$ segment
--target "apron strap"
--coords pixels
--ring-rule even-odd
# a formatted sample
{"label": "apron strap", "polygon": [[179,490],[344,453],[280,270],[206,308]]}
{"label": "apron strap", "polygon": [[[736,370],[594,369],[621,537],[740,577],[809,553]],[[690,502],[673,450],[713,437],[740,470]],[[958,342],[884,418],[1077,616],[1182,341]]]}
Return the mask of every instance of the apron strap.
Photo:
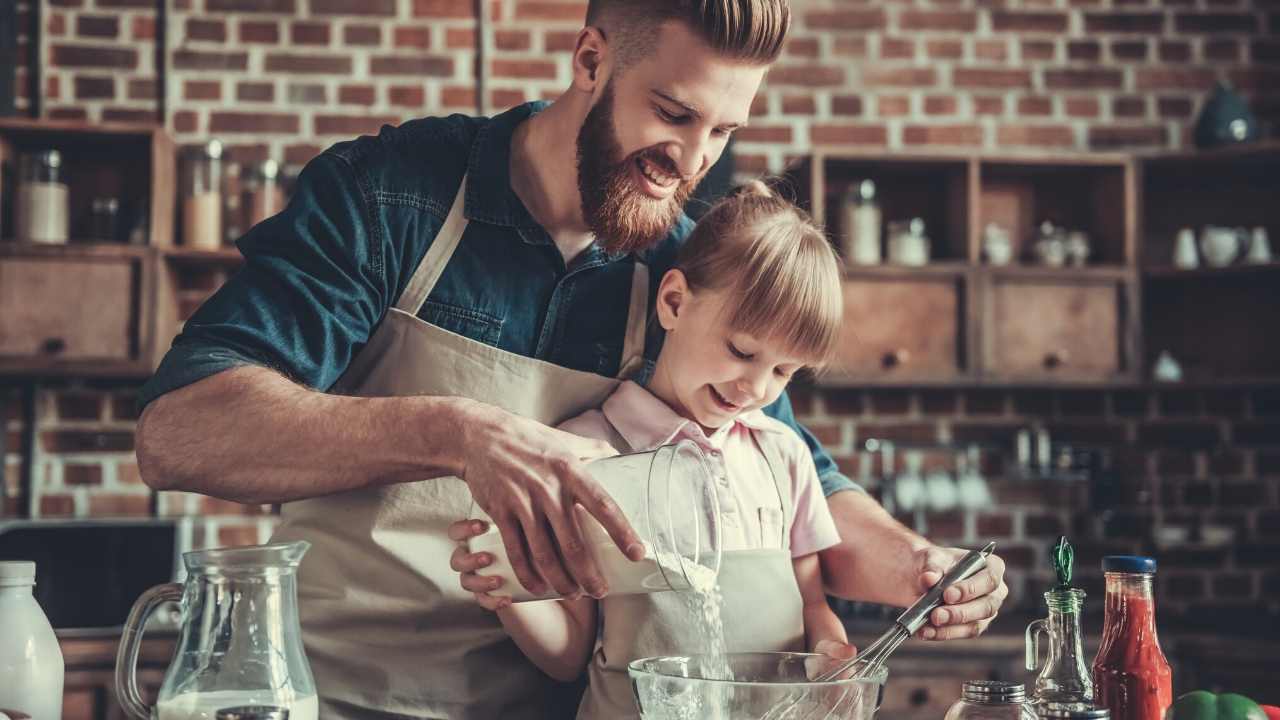
{"label": "apron strap", "polygon": [[619,368],[619,378],[630,378],[642,367],[647,320],[649,285],[649,274],[648,267],[637,260],[634,266],[626,331]]}
{"label": "apron strap", "polygon": [[791,479],[777,445],[773,443],[761,442],[759,435],[760,431],[752,431],[752,437],[768,463],[778,496],[782,514],[782,534],[780,547],[789,547],[789,537],[792,520],[792,512]]}
{"label": "apron strap", "polygon": [[415,316],[420,311],[459,244],[468,223],[464,210],[467,179],[464,175],[448,216],[403,292],[395,305],[397,309]]}

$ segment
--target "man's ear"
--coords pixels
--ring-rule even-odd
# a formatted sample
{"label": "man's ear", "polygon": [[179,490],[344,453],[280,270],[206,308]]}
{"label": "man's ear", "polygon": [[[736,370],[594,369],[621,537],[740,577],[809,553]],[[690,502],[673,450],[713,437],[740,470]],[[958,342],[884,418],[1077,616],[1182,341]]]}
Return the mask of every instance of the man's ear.
{"label": "man's ear", "polygon": [[610,49],[602,31],[595,27],[584,27],[579,33],[572,59],[572,88],[592,95],[603,85],[604,75],[604,66],[610,56]]}
{"label": "man's ear", "polygon": [[665,331],[669,332],[675,329],[682,311],[686,309],[692,296],[686,277],[680,269],[672,269],[665,274],[659,286],[656,302],[656,310],[659,322]]}

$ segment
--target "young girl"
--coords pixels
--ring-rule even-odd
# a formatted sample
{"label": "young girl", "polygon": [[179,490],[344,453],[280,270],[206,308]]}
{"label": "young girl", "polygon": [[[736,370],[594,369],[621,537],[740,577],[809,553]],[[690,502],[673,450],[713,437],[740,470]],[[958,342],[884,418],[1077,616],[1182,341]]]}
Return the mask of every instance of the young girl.
{"label": "young girl", "polygon": [[[791,429],[760,411],[778,398],[791,378],[804,367],[821,367],[833,351],[843,311],[838,260],[822,233],[799,210],[757,180],[712,208],[692,231],[676,262],[658,286],[656,315],[667,334],[648,387],[625,381],[600,407],[563,423],[561,429],[611,442],[621,452],[643,451],[686,438],[698,443],[710,460],[721,498],[722,558],[719,580],[726,645],[729,652],[810,650],[841,658],[853,656],[843,626],[827,604],[817,553],[840,542],[807,446]],[[511,604],[500,589],[477,599],[494,611],[521,650],[550,676],[568,682],[589,665],[589,682],[577,718],[612,719],[638,715],[625,667],[637,657],[698,652],[703,622],[675,592]]]}

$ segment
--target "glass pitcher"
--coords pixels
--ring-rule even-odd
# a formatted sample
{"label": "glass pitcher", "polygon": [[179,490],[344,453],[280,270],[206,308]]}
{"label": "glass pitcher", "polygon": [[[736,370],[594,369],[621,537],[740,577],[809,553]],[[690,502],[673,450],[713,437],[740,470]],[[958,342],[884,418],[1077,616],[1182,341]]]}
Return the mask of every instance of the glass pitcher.
{"label": "glass pitcher", "polygon": [[[710,592],[718,574],[721,555],[720,500],[715,477],[705,456],[698,445],[687,439],[649,451],[625,454],[595,460],[587,464],[588,473],[606,490],[641,537],[645,550],[645,558],[635,563],[624,555],[600,523],[578,506],[577,515],[584,539],[612,595],[649,593],[668,590]],[[470,552],[490,552],[495,558],[491,565],[479,571],[482,576],[497,575],[505,581],[495,595],[509,595],[517,602],[558,597],[552,588],[540,596],[529,592],[520,583],[511,567],[500,533],[491,523],[489,531],[468,541]],[[470,516],[490,520],[473,501]]]}
{"label": "glass pitcher", "polygon": [[1094,690],[1088,667],[1083,656],[1080,628],[1080,613],[1086,595],[1082,590],[1070,588],[1045,592],[1044,596],[1049,612],[1048,618],[1037,620],[1029,624],[1026,631],[1026,669],[1035,671],[1039,663],[1039,643],[1041,634],[1048,636],[1047,658],[1035,683],[1031,704],[1038,707],[1051,703],[1086,705],[1093,703]]}
{"label": "glass pitcher", "polygon": [[[188,575],[184,584],[172,583],[154,587],[139,598],[129,615],[118,652],[116,668],[116,695],[129,716],[140,720],[214,720],[219,710],[245,706],[271,706],[288,710],[290,720],[317,720],[318,703],[314,681],[302,647],[296,591],[296,570],[310,543],[297,542],[186,553],[183,557]],[[175,655],[163,679],[155,707],[144,704],[137,687],[136,666],[143,630],[149,616],[162,602],[181,601],[181,627]]]}

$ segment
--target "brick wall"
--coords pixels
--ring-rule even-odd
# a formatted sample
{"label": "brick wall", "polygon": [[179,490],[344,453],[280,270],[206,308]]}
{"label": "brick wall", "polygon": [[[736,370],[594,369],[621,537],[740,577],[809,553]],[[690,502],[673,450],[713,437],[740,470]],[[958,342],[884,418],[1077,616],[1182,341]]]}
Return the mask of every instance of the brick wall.
{"label": "brick wall", "polygon": [[[1264,118],[1280,122],[1280,8],[1274,0],[896,0],[891,3],[793,0],[796,31],[755,105],[753,122],[736,143],[741,172],[776,171],[817,142],[888,147],[1112,149],[1183,146],[1194,115],[1215,78],[1234,81]],[[491,30],[479,40],[473,0],[174,0],[162,16],[156,0],[22,0],[20,14],[39,4],[42,105],[50,117],[141,120],[159,115],[182,144],[219,136],[235,161],[272,155],[295,168],[331,142],[421,115],[500,109],[524,100],[555,97],[569,81],[568,55],[586,3],[569,0],[485,0]],[[989,472],[1003,468],[1015,429],[1038,419],[1067,442],[1110,446],[1120,471],[1119,506],[1106,516],[1093,512],[1087,489],[998,484],[999,511],[923,519],[934,538],[959,542],[997,538],[1011,566],[1015,605],[1029,606],[1046,580],[1039,560],[1052,536],[1066,530],[1081,541],[1081,566],[1095,591],[1097,556],[1111,550],[1160,550],[1163,604],[1179,612],[1228,604],[1237,619],[1248,606],[1275,615],[1280,579],[1273,557],[1279,548],[1280,404],[1275,388],[1252,391],[889,391],[800,393],[801,410],[852,472],[858,468],[854,445],[871,436],[927,447],[983,442]],[[132,387],[71,384],[45,387],[37,395],[36,453],[28,508],[17,508],[21,428],[18,392],[0,389],[7,452],[4,459],[6,510],[44,517],[162,513],[200,516],[197,543],[225,544],[265,539],[273,519],[265,510],[175,493],[155,497],[139,484],[132,452]],[[1197,518],[1236,528],[1236,542],[1228,547],[1154,548],[1155,529]],[[217,285],[217,275],[181,279],[187,313]],[[476,49],[485,50],[485,97],[477,97]],[[932,462],[944,463],[949,453],[934,449]]]}

